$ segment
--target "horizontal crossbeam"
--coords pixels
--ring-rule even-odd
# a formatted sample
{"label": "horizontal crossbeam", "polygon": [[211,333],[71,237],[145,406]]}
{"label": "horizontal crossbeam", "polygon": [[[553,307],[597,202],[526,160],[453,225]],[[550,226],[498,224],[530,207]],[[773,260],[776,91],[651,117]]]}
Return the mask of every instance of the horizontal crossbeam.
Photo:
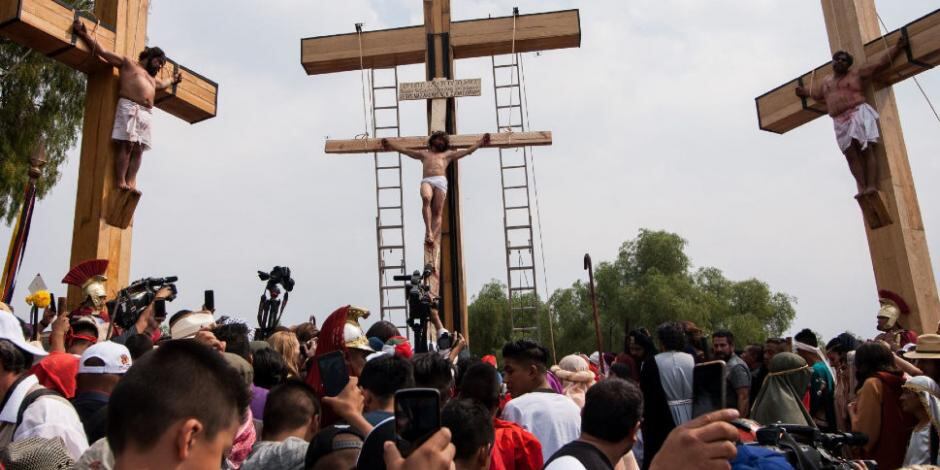
{"label": "horizontal crossbeam", "polygon": [[[383,68],[424,62],[427,39],[424,25],[366,32],[360,34],[354,33],[306,38],[301,40],[301,64],[309,75],[355,70],[360,69],[360,38],[362,47],[361,61],[364,68]],[[564,48],[579,47],[581,39],[579,10],[566,10],[555,12],[520,15],[515,19],[515,52],[521,53]],[[450,41],[455,59],[490,56],[513,53],[513,16],[451,22]]]}
{"label": "horizontal crossbeam", "polygon": [[[891,65],[889,69],[875,76],[875,80],[883,86],[889,86],[914,76],[928,69],[940,64],[940,9],[864,45],[868,61],[879,59],[885,52],[886,47],[892,47],[904,34],[908,36],[910,46],[908,52],[899,56]],[[807,123],[827,113],[825,103],[817,102],[809,98],[803,99],[796,96],[794,91],[797,85],[808,87],[814,84],[818,86],[824,78],[832,73],[832,65],[830,61],[756,98],[756,102],[760,129],[781,134]],[[855,58],[856,67],[865,62],[867,58]]]}
{"label": "horizontal crossbeam", "polygon": [[[552,134],[549,130],[539,132],[503,133],[492,133],[490,143],[485,147],[498,148],[506,148],[532,146],[547,146],[552,144]],[[393,151],[384,149],[381,143],[382,139],[368,138],[369,139],[326,140],[325,150],[326,154],[351,154]],[[388,140],[408,149],[427,149],[427,136],[415,136],[410,137],[387,138]],[[476,135],[456,135],[450,136],[450,144],[452,148],[468,148],[482,138],[481,134]]]}
{"label": "horizontal crossbeam", "polygon": [[[99,24],[89,15],[71,8],[56,0],[0,0],[0,35],[85,73],[103,70],[110,66],[97,56],[93,57],[90,49],[72,33],[72,24],[75,18],[81,18],[89,33],[93,32],[101,48],[114,51],[116,36],[113,25]],[[189,123],[194,123],[216,116],[218,84],[169,59],[161,74],[161,78],[169,78],[176,71],[181,72],[184,81],[165,92],[158,92],[155,101],[157,107]]]}

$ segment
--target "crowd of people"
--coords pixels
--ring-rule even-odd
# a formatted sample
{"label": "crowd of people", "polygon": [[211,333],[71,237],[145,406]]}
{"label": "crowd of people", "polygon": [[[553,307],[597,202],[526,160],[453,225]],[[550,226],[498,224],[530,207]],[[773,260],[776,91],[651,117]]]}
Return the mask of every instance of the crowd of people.
{"label": "crowd of people", "polygon": [[[866,342],[846,332],[824,343],[809,329],[788,338],[772,338],[761,344],[738,344],[730,330],[706,333],[691,322],[673,322],[628,332],[623,353],[570,354],[553,365],[548,349],[525,338],[509,342],[496,354],[475,356],[459,333],[447,331],[434,315],[430,339],[417,347],[393,324],[379,320],[364,332],[359,323],[369,312],[353,306],[340,307],[317,326],[315,319],[292,327],[277,327],[265,340],[254,340],[250,326],[209,312],[184,310],[160,319],[152,305],[126,330],[107,323],[100,310],[45,315],[35,330],[0,303],[0,468],[399,469],[552,469],[792,468],[783,454],[750,443],[758,426],[801,425],[823,432],[864,432],[867,443],[842,449],[845,460],[872,460],[885,469],[937,463],[940,418],[940,334],[917,334],[899,327],[899,307],[887,302],[879,313],[880,336]],[[429,388],[439,397],[439,429],[425,440],[403,444],[396,421],[396,393]],[[724,395],[719,406],[703,412],[696,408],[695,368],[721,360]],[[331,393],[318,360],[329,354],[342,356],[346,385]]]}

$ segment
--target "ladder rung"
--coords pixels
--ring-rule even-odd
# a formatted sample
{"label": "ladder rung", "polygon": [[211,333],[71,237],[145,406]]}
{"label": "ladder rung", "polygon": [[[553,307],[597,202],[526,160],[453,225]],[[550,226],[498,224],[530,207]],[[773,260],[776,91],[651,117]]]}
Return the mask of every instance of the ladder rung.
{"label": "ladder rung", "polygon": [[516,327],[511,330],[515,331],[532,331],[537,330],[537,327]]}
{"label": "ladder rung", "polygon": [[408,308],[405,306],[385,306],[387,307],[383,307],[382,310],[405,310]]}
{"label": "ladder rung", "polygon": [[402,167],[400,166],[379,166],[375,168],[378,170],[396,169],[400,169]]}
{"label": "ladder rung", "polygon": [[384,290],[391,290],[400,289],[404,289],[409,286],[403,285],[396,285],[394,286],[381,286],[380,288]]}
{"label": "ladder rung", "polygon": [[513,108],[517,108],[515,107],[521,108],[521,105],[503,105],[501,106],[496,106],[497,109],[502,109]]}
{"label": "ladder rung", "polygon": [[522,250],[527,249],[531,250],[535,247],[532,245],[519,245],[517,246],[511,246],[507,247],[507,250]]}
{"label": "ladder rung", "polygon": [[400,127],[398,126],[378,126],[374,128],[376,129],[374,130],[380,130],[397,129]]}
{"label": "ladder rung", "polygon": [[509,270],[511,271],[530,270],[534,270],[534,266],[521,266],[519,267],[510,267]]}
{"label": "ladder rung", "polygon": [[378,206],[378,209],[381,210],[391,210],[393,209],[398,210],[402,209],[402,206]]}
{"label": "ladder rung", "polygon": [[505,207],[504,210],[511,210],[528,209],[529,207],[528,205],[525,205],[521,206],[513,206]]}
{"label": "ladder rung", "polygon": [[404,225],[381,225],[377,227],[377,229],[382,230],[398,229],[402,229]]}
{"label": "ladder rung", "polygon": [[504,170],[511,169],[515,169],[524,168],[527,166],[524,164],[520,164],[522,165],[516,165],[504,166],[500,168]]}
{"label": "ladder rung", "polygon": [[513,307],[513,310],[534,310],[538,308],[534,306],[519,306],[517,307]]}
{"label": "ladder rung", "polygon": [[405,247],[402,245],[383,245],[378,247],[381,250],[403,249]]}
{"label": "ladder rung", "polygon": [[526,185],[515,185],[513,186],[509,186],[503,187],[503,190],[520,189],[529,187]]}
{"label": "ladder rung", "polygon": [[514,129],[518,129],[522,130],[524,126],[520,125],[499,126],[498,127],[498,131],[508,130],[513,131]]}
{"label": "ladder rung", "polygon": [[398,109],[398,106],[376,106],[372,109],[377,110],[381,110]]}
{"label": "ladder rung", "polygon": [[510,230],[531,229],[531,225],[514,225],[510,226],[506,226],[505,229]]}
{"label": "ladder rung", "polygon": [[385,270],[404,270],[405,268],[405,266],[401,265],[397,266],[384,266],[380,267],[380,269]]}
{"label": "ladder rung", "polygon": [[510,290],[513,291],[520,291],[531,290],[535,290],[535,287],[511,287]]}
{"label": "ladder rung", "polygon": [[506,85],[498,85],[494,87],[497,89],[510,88],[515,87],[519,87],[519,84],[510,84]]}
{"label": "ladder rung", "polygon": [[400,190],[403,188],[400,186],[380,186],[376,188],[379,190],[385,190],[396,189]]}
{"label": "ladder rung", "polygon": [[505,68],[517,66],[516,65],[514,62],[513,64],[495,65],[494,64],[494,68]]}
{"label": "ladder rung", "polygon": [[374,90],[385,89],[397,89],[397,86],[392,85],[390,86],[374,86],[373,88]]}

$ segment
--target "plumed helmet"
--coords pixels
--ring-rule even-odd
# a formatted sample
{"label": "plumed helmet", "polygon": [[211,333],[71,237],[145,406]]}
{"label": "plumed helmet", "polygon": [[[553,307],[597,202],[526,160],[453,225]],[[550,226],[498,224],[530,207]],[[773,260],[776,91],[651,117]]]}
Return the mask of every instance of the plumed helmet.
{"label": "plumed helmet", "polygon": [[899,295],[887,290],[880,290],[879,294],[881,306],[878,313],[877,317],[882,318],[886,318],[886,328],[894,328],[902,314],[907,314],[910,310],[907,304]]}

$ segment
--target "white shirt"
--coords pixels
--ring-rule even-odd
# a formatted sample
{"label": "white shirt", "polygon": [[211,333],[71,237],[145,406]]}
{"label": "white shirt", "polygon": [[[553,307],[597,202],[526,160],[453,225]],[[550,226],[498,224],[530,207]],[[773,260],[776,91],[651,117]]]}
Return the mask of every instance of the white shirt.
{"label": "white shirt", "polygon": [[[50,439],[56,437],[61,437],[69,454],[73,460],[77,460],[89,446],[87,440],[82,423],[74,408],[66,401],[51,397],[41,397],[36,400],[25,410],[21,424],[17,428],[13,437],[13,443],[30,437],[38,437]],[[38,379],[31,375],[22,380],[12,392],[6,404],[0,412],[0,421],[11,423],[16,423],[18,411],[30,388],[38,384]]]}
{"label": "white shirt", "polygon": [[576,458],[572,456],[563,456],[551,462],[549,465],[545,466],[544,470],[587,470],[583,464]]}
{"label": "white shirt", "polygon": [[577,439],[580,434],[581,422],[580,409],[571,399],[566,396],[552,392],[530,392],[512,400],[506,404],[502,415],[502,419],[514,422],[523,427],[536,436],[542,446],[543,461],[548,461],[550,457],[564,445]]}
{"label": "white shirt", "polygon": [[905,466],[914,465],[925,465],[930,464],[930,433],[931,426],[928,424],[918,429],[916,429],[912,432],[903,465]]}

